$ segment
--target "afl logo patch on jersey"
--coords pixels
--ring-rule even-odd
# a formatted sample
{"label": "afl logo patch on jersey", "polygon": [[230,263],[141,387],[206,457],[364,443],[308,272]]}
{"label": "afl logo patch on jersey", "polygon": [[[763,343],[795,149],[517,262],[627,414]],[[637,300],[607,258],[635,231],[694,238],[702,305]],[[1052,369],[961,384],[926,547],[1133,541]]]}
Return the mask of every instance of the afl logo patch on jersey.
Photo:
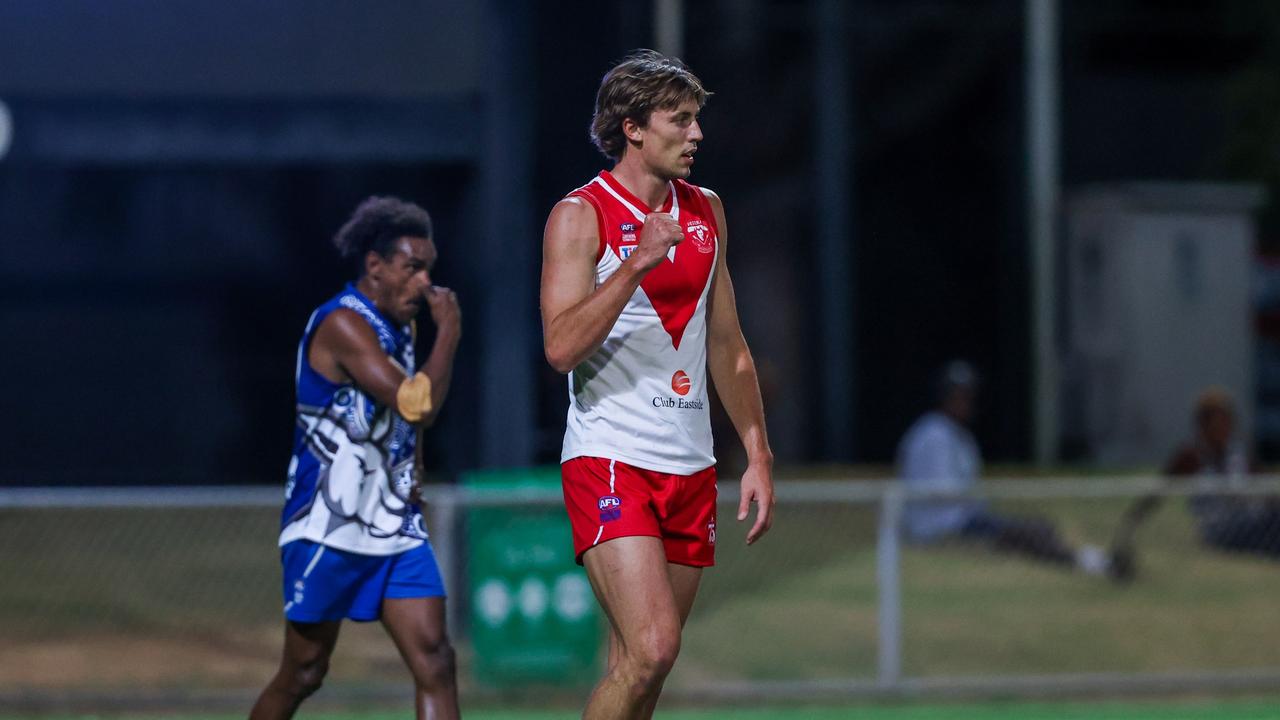
{"label": "afl logo patch on jersey", "polygon": [[622,234],[619,241],[618,253],[621,260],[627,260],[632,253],[636,248],[638,243],[635,223],[621,223],[619,227]]}
{"label": "afl logo patch on jersey", "polygon": [[705,222],[700,219],[693,219],[686,224],[686,232],[687,235],[699,252],[704,253],[711,253],[715,250],[714,236],[710,228]]}
{"label": "afl logo patch on jersey", "polygon": [[615,495],[606,495],[599,498],[598,505],[600,513],[600,522],[610,522],[619,519],[621,515],[621,499]]}
{"label": "afl logo patch on jersey", "polygon": [[672,377],[671,384],[672,390],[680,396],[685,396],[690,392],[691,386],[691,381],[688,375],[682,370],[678,370]]}

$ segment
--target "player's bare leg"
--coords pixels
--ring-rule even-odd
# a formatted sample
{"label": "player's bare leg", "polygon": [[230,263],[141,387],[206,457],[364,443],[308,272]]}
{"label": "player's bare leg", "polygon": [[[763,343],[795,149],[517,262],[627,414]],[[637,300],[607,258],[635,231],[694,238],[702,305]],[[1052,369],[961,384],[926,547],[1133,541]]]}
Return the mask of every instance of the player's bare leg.
{"label": "player's bare leg", "polygon": [[610,622],[612,631],[610,668],[594,690],[583,714],[584,720],[642,720],[649,717],[666,676],[674,664],[680,646],[681,614],[661,540],[655,537],[620,537],[588,550],[583,558],[592,587]]}
{"label": "player's bare leg", "polygon": [[[686,623],[691,611],[698,589],[703,568],[684,565],[669,563],[668,567],[669,575],[680,615],[681,627]],[[616,663],[619,652],[619,645],[616,634],[611,626],[609,632],[608,657],[608,669],[612,669]]]}
{"label": "player's bare leg", "polygon": [[[681,628],[682,630],[690,614],[698,589],[703,568],[669,563],[668,570],[672,588],[680,615]],[[650,703],[646,706],[644,717],[649,718],[653,716],[661,692],[654,694]]]}
{"label": "player's bare leg", "polygon": [[276,674],[261,694],[251,711],[250,720],[285,720],[292,718],[300,703],[317,690],[327,672],[331,655],[339,634],[340,622],[302,623],[287,621],[284,647],[281,664]]}
{"label": "player's bare leg", "polygon": [[454,651],[447,637],[445,618],[445,600],[443,597],[384,599],[382,606],[382,623],[393,640],[415,679],[415,711],[417,720],[451,720],[459,717],[456,681],[456,668]]}

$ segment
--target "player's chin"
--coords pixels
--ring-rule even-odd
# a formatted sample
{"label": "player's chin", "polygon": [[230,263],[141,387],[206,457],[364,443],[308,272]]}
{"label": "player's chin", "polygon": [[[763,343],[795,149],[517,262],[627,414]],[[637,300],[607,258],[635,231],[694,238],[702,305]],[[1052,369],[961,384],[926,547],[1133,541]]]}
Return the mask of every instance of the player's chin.
{"label": "player's chin", "polygon": [[420,303],[414,302],[406,302],[402,307],[401,317],[395,319],[402,323],[406,323],[416,317],[420,312],[422,307]]}

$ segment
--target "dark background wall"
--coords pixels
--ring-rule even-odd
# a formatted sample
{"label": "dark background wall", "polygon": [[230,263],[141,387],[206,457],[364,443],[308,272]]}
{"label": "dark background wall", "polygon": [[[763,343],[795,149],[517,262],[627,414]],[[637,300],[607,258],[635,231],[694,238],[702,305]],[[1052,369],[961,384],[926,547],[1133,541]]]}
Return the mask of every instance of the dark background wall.
{"label": "dark background wall", "polygon": [[[598,78],[628,50],[653,43],[649,3],[542,3],[512,14],[518,3],[84,3],[0,3],[0,94],[15,116],[14,150],[0,165],[0,375],[4,380],[0,483],[278,482],[291,429],[294,347],[309,310],[335,291],[347,275],[326,242],[354,205],[368,193],[396,194],[419,201],[436,215],[441,253],[438,281],[460,289],[467,326],[453,398],[431,438],[431,465],[444,475],[484,463],[487,353],[512,351],[512,362],[532,364],[529,463],[556,460],[566,399],[564,379],[539,362],[537,345],[503,348],[492,341],[508,330],[537,338],[536,291],[504,315],[474,309],[512,280],[489,267],[507,248],[531,259],[519,281],[535,289],[542,222],[554,201],[605,167],[586,135]],[[888,463],[901,432],[930,401],[930,375],[948,357],[975,361],[985,378],[978,437],[992,460],[1026,461],[1031,444],[1023,102],[1023,4],[1014,0],[850,3],[846,16],[853,109],[849,238],[855,244],[854,311],[845,328],[819,328],[816,289],[816,158],[826,150],[815,136],[817,57],[812,2],[721,1],[686,3],[685,59],[715,93],[703,114],[705,141],[694,178],[726,198],[730,255],[746,335],[757,355],[777,457],[792,465],[826,460],[816,440],[824,394],[815,348],[825,332],[852,332],[856,460]],[[1274,163],[1241,161],[1267,154],[1270,135],[1241,129],[1265,126],[1276,104],[1248,87],[1275,85],[1280,26],[1266,2],[1168,4],[1129,1],[1062,4],[1063,186],[1115,179],[1268,179]],[[533,211],[494,229],[480,182],[504,163],[485,159],[483,127],[492,128],[493,74],[519,71],[529,100],[501,115],[533,139],[508,159],[528,164],[531,180],[512,189]],[[517,17],[502,28],[526,39],[528,54],[494,64],[495,19]],[[731,465],[740,459],[722,417],[718,452]]]}
{"label": "dark background wall", "polygon": [[0,90],[9,94],[80,96],[290,97],[307,96],[411,97],[474,91],[481,83],[484,22],[484,3],[456,3],[445,0],[389,0],[379,3],[229,0],[217,3],[153,0],[114,0],[106,4],[76,0],[0,3]]}

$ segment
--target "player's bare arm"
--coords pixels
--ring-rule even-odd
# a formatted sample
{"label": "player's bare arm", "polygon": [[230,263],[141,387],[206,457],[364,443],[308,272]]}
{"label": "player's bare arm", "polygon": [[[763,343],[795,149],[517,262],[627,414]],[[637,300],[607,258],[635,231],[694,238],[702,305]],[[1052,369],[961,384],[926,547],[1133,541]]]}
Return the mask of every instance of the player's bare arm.
{"label": "player's bare arm", "polygon": [[714,211],[719,231],[720,250],[708,307],[708,364],[714,386],[741,439],[748,457],[748,466],[742,477],[738,521],[746,520],[752,501],[757,505],[756,518],[746,538],[748,544],[755,542],[771,528],[774,496],[772,477],[773,457],[768,441],[756,368],[740,326],[734,292],[726,261],[727,227],[722,202],[715,193],[704,189]]}
{"label": "player's bare arm", "polygon": [[558,372],[567,373],[595,352],[601,345],[645,275],[665,259],[668,251],[682,240],[684,234],[676,221],[667,213],[654,213],[647,216],[639,236],[637,248],[618,270],[599,287],[595,287],[595,268],[600,239],[595,211],[586,200],[568,197],[556,205],[548,220],[544,235],[544,251],[540,298],[544,332],[544,349],[548,361]]}
{"label": "player's bare arm", "polygon": [[431,317],[436,329],[436,335],[433,347],[426,361],[419,370],[430,378],[431,409],[423,415],[420,425],[430,427],[434,422],[446,398],[451,384],[453,361],[461,336],[461,313],[456,293],[449,288],[431,285],[425,293]]}
{"label": "player's bare arm", "polygon": [[[1132,580],[1136,570],[1137,534],[1140,528],[1165,504],[1166,497],[1163,493],[1152,492],[1134,499],[1124,510],[1112,538],[1111,549],[1114,567],[1113,576],[1121,580]],[[1166,476],[1164,481],[1165,487],[1173,487],[1185,483],[1198,469],[1194,456],[1188,457],[1186,453],[1180,453],[1164,470]]]}
{"label": "player's bare arm", "polygon": [[[382,348],[372,327],[355,312],[344,307],[330,313],[317,330],[309,352],[309,360],[316,371],[331,381],[337,383],[353,382],[362,390],[390,408],[403,406],[404,391],[413,380],[404,369],[392,361]],[[414,421],[421,422],[429,415],[433,418],[436,405]],[[433,387],[424,388],[434,399]]]}

